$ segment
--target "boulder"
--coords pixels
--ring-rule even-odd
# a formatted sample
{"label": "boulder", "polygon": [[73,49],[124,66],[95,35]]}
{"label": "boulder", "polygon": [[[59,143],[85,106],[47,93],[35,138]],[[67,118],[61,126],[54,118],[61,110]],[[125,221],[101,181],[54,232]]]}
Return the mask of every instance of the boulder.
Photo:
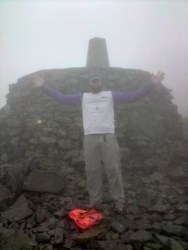
{"label": "boulder", "polygon": [[29,191],[37,192],[42,193],[52,193],[56,194],[61,192],[64,190],[65,186],[65,177],[55,172],[50,171],[46,171],[40,170],[42,171],[34,171],[28,176],[26,178],[24,182],[24,187],[23,185],[24,190]]}

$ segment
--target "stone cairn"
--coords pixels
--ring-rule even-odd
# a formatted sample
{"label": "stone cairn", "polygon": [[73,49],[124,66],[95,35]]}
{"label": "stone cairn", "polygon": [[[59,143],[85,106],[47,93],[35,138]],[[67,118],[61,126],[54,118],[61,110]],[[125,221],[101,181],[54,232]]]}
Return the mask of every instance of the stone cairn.
{"label": "stone cairn", "polygon": [[[161,84],[147,96],[135,103],[115,106],[115,114],[116,132],[120,147],[121,160],[127,203],[127,209],[121,216],[111,213],[112,204],[108,192],[108,185],[104,181],[104,203],[102,211],[105,217],[103,222],[90,230],[81,233],[68,218],[68,211],[77,207],[86,208],[89,198],[87,193],[82,146],[83,133],[81,107],[63,105],[44,94],[42,90],[34,86],[31,81],[33,73],[19,79],[17,83],[10,85],[6,104],[0,111],[0,207],[1,211],[0,224],[0,246],[17,247],[16,249],[121,249],[142,249],[146,250],[155,249],[188,249],[188,200],[187,195],[188,191],[187,178],[188,155],[186,149],[182,145],[182,126],[181,117],[177,111],[177,107],[173,104],[171,91]],[[95,38],[90,40],[87,58],[87,66],[82,68],[42,70],[38,72],[44,75],[48,85],[66,94],[89,92],[88,80],[94,73],[101,76],[104,82],[104,89],[116,91],[133,91],[142,87],[150,81],[150,73],[141,70],[110,67],[105,39]]]}

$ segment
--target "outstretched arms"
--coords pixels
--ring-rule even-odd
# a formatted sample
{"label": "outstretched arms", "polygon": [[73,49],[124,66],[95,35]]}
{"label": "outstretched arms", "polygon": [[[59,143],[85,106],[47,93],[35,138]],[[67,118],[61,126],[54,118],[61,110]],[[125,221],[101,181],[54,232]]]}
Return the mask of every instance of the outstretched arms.
{"label": "outstretched arms", "polygon": [[64,94],[45,85],[42,85],[42,88],[46,94],[54,99],[59,102],[64,104],[71,105],[81,105],[82,101],[83,94],[80,93],[76,94]]}
{"label": "outstretched arms", "polygon": [[33,82],[37,87],[41,87],[46,94],[54,99],[59,102],[64,103],[62,104],[73,105],[81,105],[82,101],[83,94],[80,93],[76,94],[64,94],[52,88],[51,88],[44,84],[45,82],[45,81],[44,77],[38,74],[33,77]]}
{"label": "outstretched arms", "polygon": [[162,72],[158,72],[157,75],[152,74],[151,77],[151,83],[146,85],[146,86],[142,88],[132,92],[112,92],[113,99],[115,104],[124,104],[134,102],[140,99],[148,94],[151,90],[155,88],[155,86],[161,82],[164,78],[164,73]]}

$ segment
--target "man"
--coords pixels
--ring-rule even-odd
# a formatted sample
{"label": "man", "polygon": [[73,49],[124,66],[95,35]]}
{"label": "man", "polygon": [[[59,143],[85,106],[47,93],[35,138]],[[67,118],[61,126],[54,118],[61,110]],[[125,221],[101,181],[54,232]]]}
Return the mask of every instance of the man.
{"label": "man", "polygon": [[44,77],[37,75],[33,81],[35,85],[42,88],[44,92],[56,100],[64,104],[73,105],[82,105],[82,109],[84,133],[84,145],[85,165],[87,180],[87,187],[90,198],[91,206],[95,206],[102,203],[103,195],[101,162],[103,162],[106,172],[109,184],[109,189],[111,197],[115,201],[114,210],[117,212],[122,212],[124,207],[125,200],[119,155],[119,150],[115,135],[114,122],[114,104],[124,104],[134,102],[140,99],[146,95],[159,83],[164,79],[164,73],[158,71],[157,75],[151,75],[151,83],[136,91],[132,92],[122,92],[102,91],[102,79],[98,76],[92,77],[89,81],[91,89],[91,93],[83,93],[68,95],[64,94],[45,85]]}

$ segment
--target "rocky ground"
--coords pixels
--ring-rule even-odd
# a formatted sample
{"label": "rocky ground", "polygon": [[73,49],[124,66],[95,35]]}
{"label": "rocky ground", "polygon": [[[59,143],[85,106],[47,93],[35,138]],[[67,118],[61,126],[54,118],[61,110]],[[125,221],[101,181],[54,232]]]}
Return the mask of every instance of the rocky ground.
{"label": "rocky ground", "polygon": [[[73,222],[68,218],[68,212],[75,208],[86,208],[89,200],[86,188],[86,182],[84,169],[77,169],[69,168],[66,174],[67,180],[64,186],[62,184],[61,190],[56,190],[60,194],[49,194],[45,193],[45,185],[49,187],[46,181],[50,174],[44,176],[41,170],[38,175],[38,185],[30,179],[25,181],[24,187],[25,191],[21,194],[13,205],[1,212],[0,223],[0,249],[68,249],[72,250],[87,249],[93,250],[96,249],[111,250],[115,249],[126,250],[137,250],[166,249],[179,250],[188,249],[188,185],[187,181],[188,171],[188,163],[184,161],[179,167],[169,172],[168,176],[158,172],[154,172],[147,176],[143,177],[140,172],[134,173],[128,169],[123,171],[125,183],[126,205],[125,211],[120,215],[113,213],[112,210],[113,203],[109,198],[107,182],[104,186],[104,203],[101,208],[104,218],[99,224],[84,232],[79,231]],[[58,177],[53,174],[53,178]]]}

